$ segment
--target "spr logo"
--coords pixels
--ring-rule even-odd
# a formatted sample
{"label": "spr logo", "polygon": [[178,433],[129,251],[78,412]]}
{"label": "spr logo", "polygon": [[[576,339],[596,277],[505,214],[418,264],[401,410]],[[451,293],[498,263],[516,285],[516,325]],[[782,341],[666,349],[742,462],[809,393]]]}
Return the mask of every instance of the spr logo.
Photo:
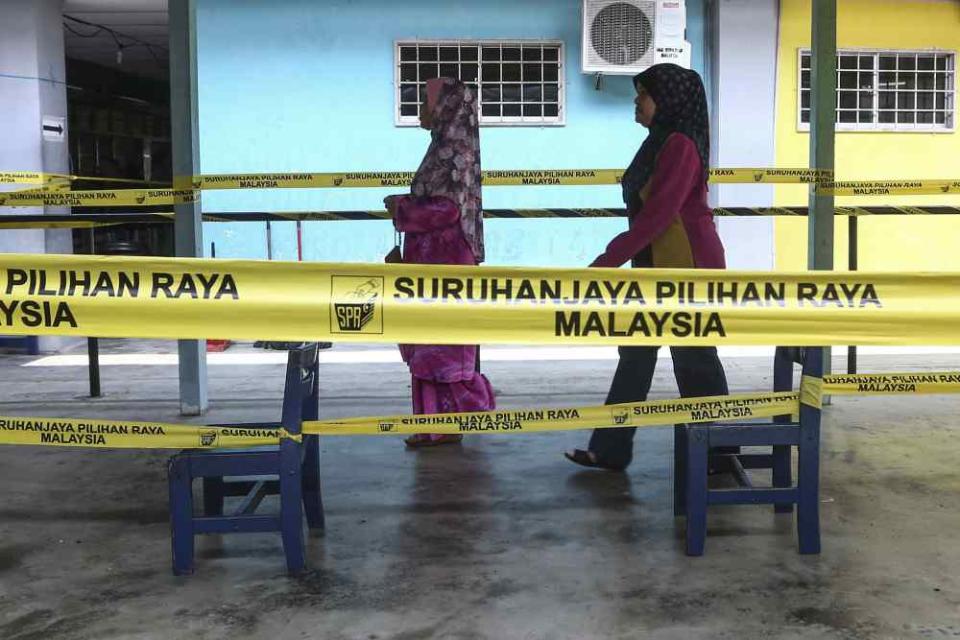
{"label": "spr logo", "polygon": [[611,415],[613,420],[613,424],[620,426],[627,424],[629,421],[629,410],[625,408],[615,408],[611,410]]}
{"label": "spr logo", "polygon": [[762,182],[763,179],[765,175],[765,172],[761,171],[757,171],[759,172],[754,172],[753,176],[754,182],[758,183]]}
{"label": "spr logo", "polygon": [[378,335],[383,333],[383,310],[384,278],[379,276],[331,276],[331,333],[348,334],[373,334]]}
{"label": "spr logo", "polygon": [[396,427],[396,423],[391,422],[382,421],[378,423],[378,428],[379,432],[384,433],[390,433],[394,431]]}
{"label": "spr logo", "polygon": [[342,185],[344,180],[343,177],[337,177],[333,179],[333,183],[335,187],[338,187]]}
{"label": "spr logo", "polygon": [[200,433],[200,445],[203,447],[212,447],[216,443],[217,435],[217,431],[204,431]]}

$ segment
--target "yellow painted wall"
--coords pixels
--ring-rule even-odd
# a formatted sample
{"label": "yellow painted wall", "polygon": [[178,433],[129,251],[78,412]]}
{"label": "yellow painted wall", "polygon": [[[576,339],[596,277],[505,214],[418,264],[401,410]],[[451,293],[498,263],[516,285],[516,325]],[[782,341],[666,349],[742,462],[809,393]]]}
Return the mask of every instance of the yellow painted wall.
{"label": "yellow painted wall", "polygon": [[[873,49],[943,49],[960,52],[960,0],[838,0],[838,47]],[[960,126],[952,133],[909,132],[837,132],[836,151],[838,180],[927,179],[960,179]],[[888,217],[861,218],[859,224],[860,253],[859,266],[861,270],[960,270],[960,216]],[[810,47],[811,0],[781,0],[781,10],[776,123],[776,154],[778,167],[805,167],[809,159],[809,133],[798,131],[799,49]],[[806,267],[806,220],[778,219],[775,224],[777,269],[802,269]],[[937,196],[889,196],[837,198],[837,205],[862,204],[882,205],[915,204],[960,206],[960,195]],[[807,189],[802,186],[777,186],[776,204],[800,206],[807,204]],[[836,268],[846,268],[846,219],[837,219]]]}

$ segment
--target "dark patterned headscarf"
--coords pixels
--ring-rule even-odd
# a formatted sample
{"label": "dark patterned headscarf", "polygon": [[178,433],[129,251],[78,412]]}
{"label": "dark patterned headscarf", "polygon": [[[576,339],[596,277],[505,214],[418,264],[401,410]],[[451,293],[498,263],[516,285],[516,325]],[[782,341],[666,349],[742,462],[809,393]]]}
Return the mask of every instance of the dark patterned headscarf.
{"label": "dark patterned headscarf", "polygon": [[485,257],[483,233],[478,112],[476,98],[472,90],[458,80],[449,77],[428,81],[428,103],[436,102],[427,106],[432,109],[431,143],[412,182],[412,194],[418,197],[441,196],[453,200],[459,207],[461,216],[460,221],[464,235],[478,263],[483,262]]}
{"label": "dark patterned headscarf", "polygon": [[622,179],[623,197],[630,211],[635,211],[643,205],[638,194],[653,175],[657,156],[669,136],[674,133],[683,133],[695,143],[701,159],[705,182],[709,175],[710,136],[708,111],[704,86],[698,72],[672,64],[658,64],[635,76],[633,82],[638,91],[642,86],[656,103],[656,111],[647,136]]}

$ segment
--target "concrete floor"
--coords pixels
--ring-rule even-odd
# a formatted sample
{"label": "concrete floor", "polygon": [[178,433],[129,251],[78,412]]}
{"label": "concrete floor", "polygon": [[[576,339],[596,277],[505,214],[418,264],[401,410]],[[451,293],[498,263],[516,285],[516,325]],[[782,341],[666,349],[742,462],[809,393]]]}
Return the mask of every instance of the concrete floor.
{"label": "concrete floor", "polygon": [[[838,398],[825,416],[822,503],[823,555],[798,556],[792,518],[762,507],[733,507],[711,511],[706,556],[688,559],[682,552],[682,522],[671,513],[671,429],[647,429],[637,437],[637,457],[628,474],[579,471],[561,458],[562,449],[585,443],[586,433],[471,437],[458,447],[408,453],[396,438],[325,438],[321,460],[329,531],[308,543],[312,571],[298,580],[286,577],[278,535],[206,537],[198,547],[197,574],[177,579],[170,574],[164,452],[119,452],[0,447],[0,639],[262,638],[387,639],[798,638],[960,638],[960,425],[956,395],[910,398]],[[23,367],[31,358],[0,357],[0,415],[88,416],[177,421],[175,366],[113,366],[104,368],[105,399],[85,401],[85,367]],[[484,366],[500,393],[501,407],[601,403],[614,365],[612,360],[501,362],[488,360]],[[399,412],[407,407],[406,375],[401,364],[324,364],[322,409],[327,416]],[[212,421],[271,419],[279,407],[282,365],[211,366]],[[960,356],[862,357],[863,371],[960,369]],[[769,358],[727,358],[731,386],[737,391],[769,388]],[[662,361],[653,396],[675,396],[668,360]],[[167,346],[126,344],[105,350],[163,351]]]}

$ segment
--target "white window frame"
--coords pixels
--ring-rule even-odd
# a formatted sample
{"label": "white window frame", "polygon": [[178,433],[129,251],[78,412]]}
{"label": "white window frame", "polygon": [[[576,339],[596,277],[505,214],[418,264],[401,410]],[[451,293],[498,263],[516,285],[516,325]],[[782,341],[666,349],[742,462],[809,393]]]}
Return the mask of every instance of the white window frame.
{"label": "white window frame", "polygon": [[[478,77],[477,84],[479,88],[477,97],[480,126],[487,127],[519,126],[524,127],[558,127],[566,125],[565,43],[561,40],[551,39],[430,39],[407,38],[397,40],[393,42],[394,58],[394,105],[394,125],[400,127],[412,127],[419,126],[419,118],[412,116],[402,116],[400,98],[400,52],[401,46],[435,45],[440,46],[476,46],[478,50]],[[547,118],[543,116],[482,116],[482,47],[494,45],[503,47],[519,47],[535,45],[558,47],[558,116]],[[541,80],[539,84],[553,84],[555,83]]]}
{"label": "white window frame", "polygon": [[[867,133],[874,132],[951,134],[957,132],[957,122],[960,111],[958,81],[958,69],[960,61],[956,50],[940,49],[892,49],[870,48],[844,48],[837,51],[838,57],[844,55],[873,55],[875,59],[873,73],[873,89],[875,97],[873,107],[874,123],[841,123],[837,116],[836,127],[837,132]],[[930,55],[933,54],[952,56],[953,69],[947,71],[952,75],[953,85],[952,116],[948,125],[909,123],[879,123],[879,73],[879,57],[885,55]],[[797,50],[796,73],[797,94],[796,99],[797,112],[796,119],[798,132],[810,132],[810,123],[802,121],[803,106],[802,99],[804,92],[802,85],[802,56],[811,55],[811,49],[801,48]],[[838,90],[836,110],[839,110],[840,95]],[[812,89],[812,68],[811,70],[811,91]],[[916,98],[913,105],[916,112]]]}

